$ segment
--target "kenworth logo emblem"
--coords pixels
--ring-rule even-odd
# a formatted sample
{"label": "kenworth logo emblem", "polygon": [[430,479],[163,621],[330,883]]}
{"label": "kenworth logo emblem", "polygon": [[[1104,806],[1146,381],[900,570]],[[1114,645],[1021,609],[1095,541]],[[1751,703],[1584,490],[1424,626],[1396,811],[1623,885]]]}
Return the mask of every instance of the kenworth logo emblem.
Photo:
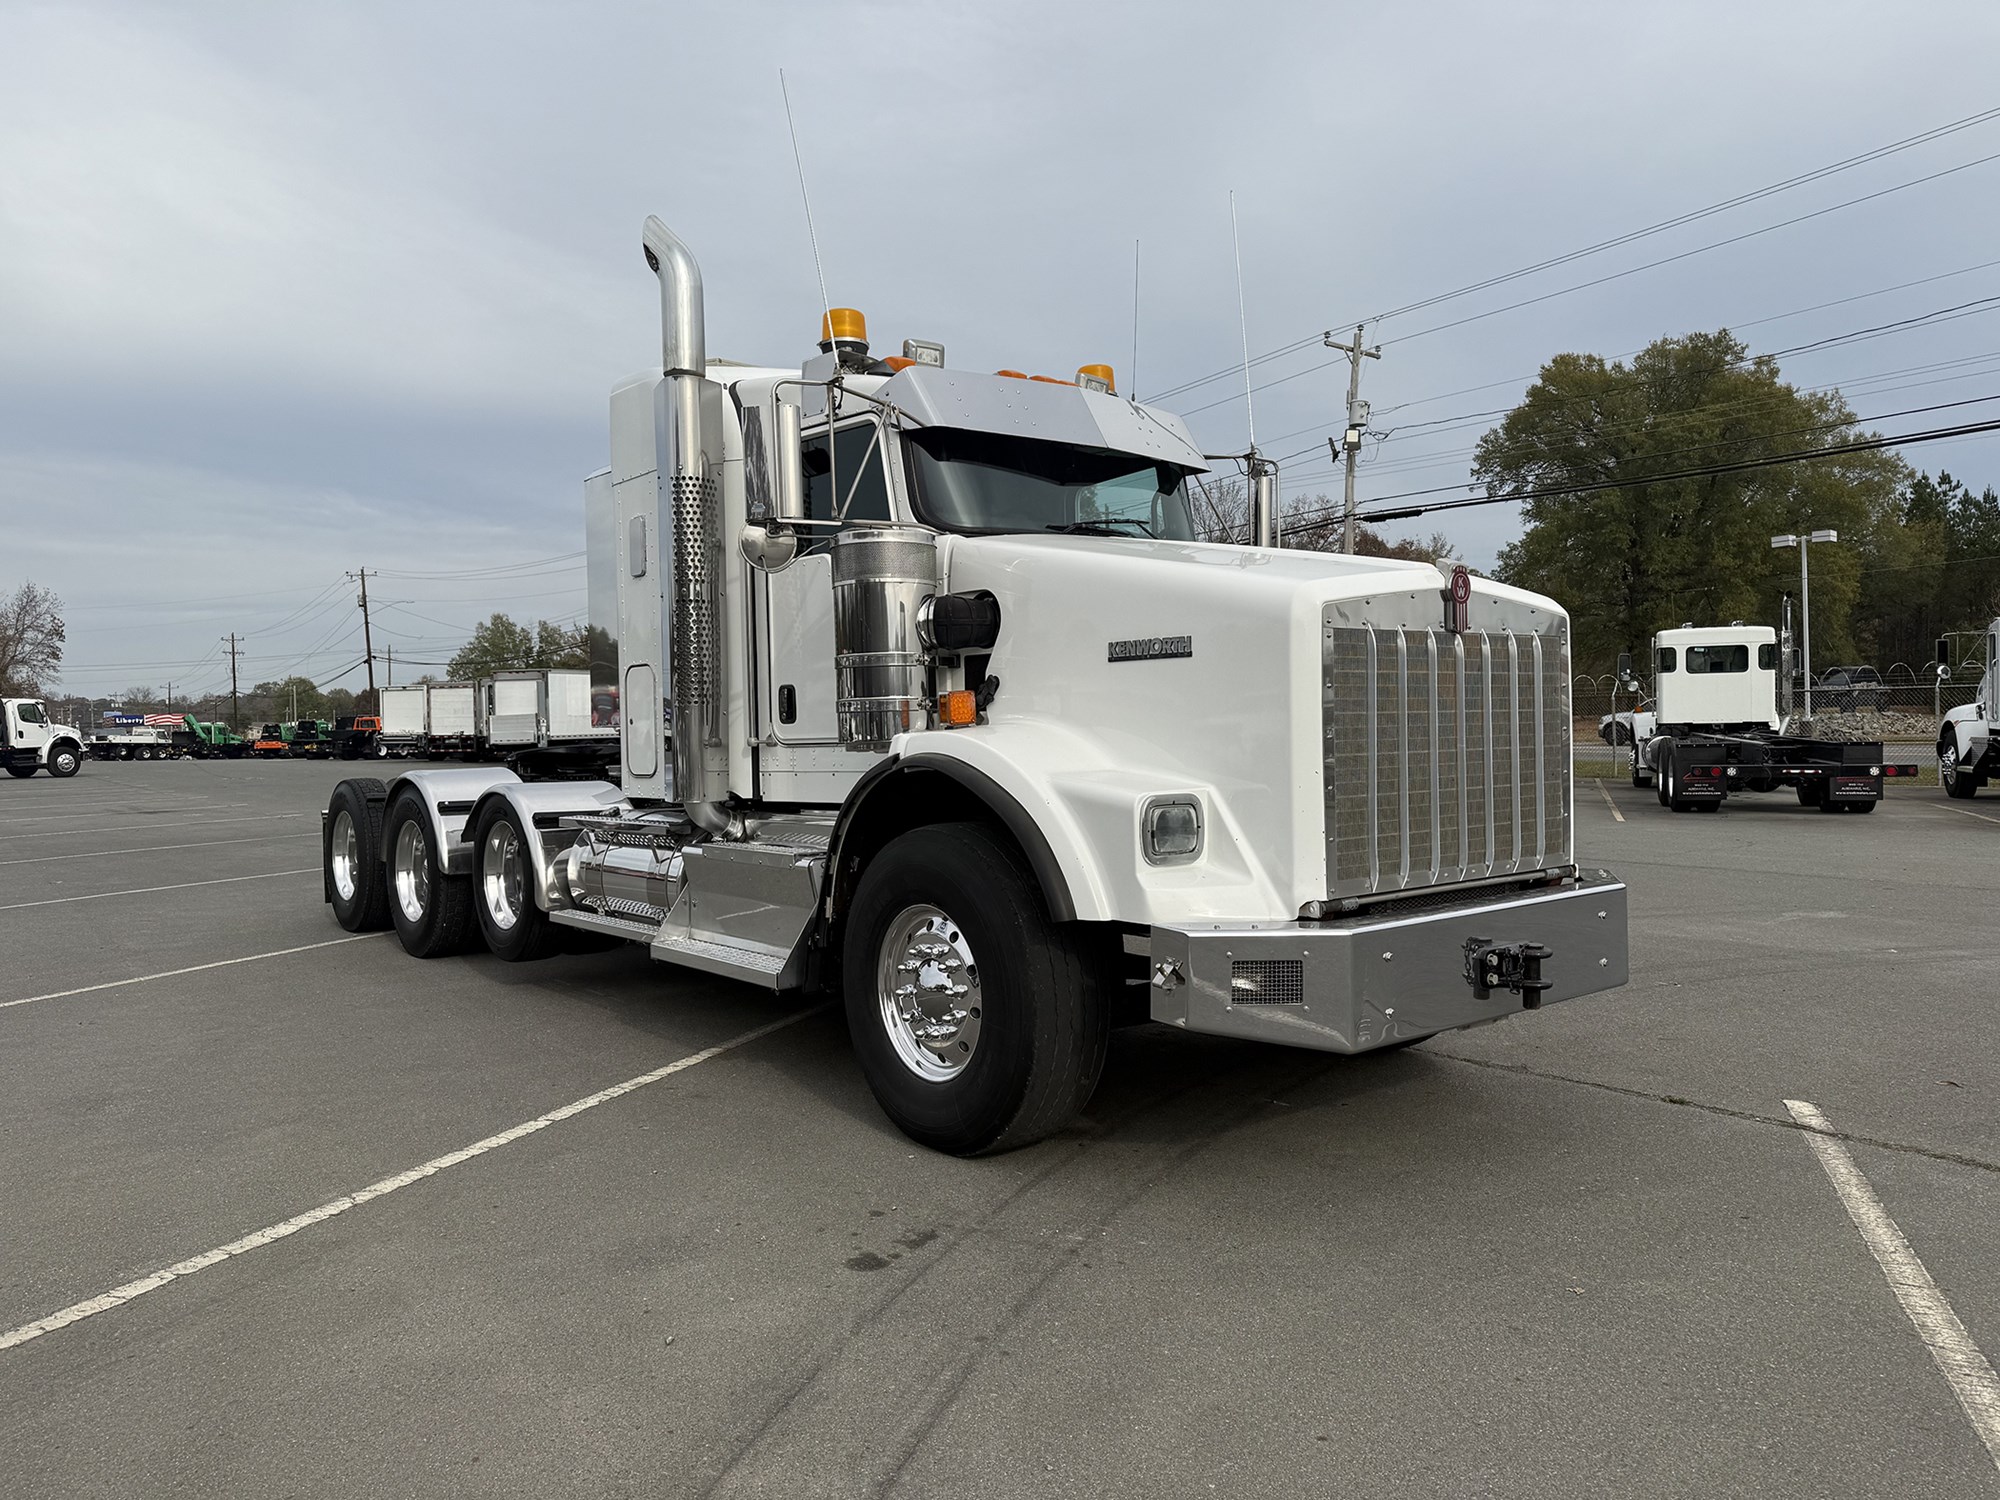
{"label": "kenworth logo emblem", "polygon": [[1193,655],[1191,635],[1175,635],[1113,641],[1108,643],[1108,662],[1117,662],[1175,658],[1189,658]]}

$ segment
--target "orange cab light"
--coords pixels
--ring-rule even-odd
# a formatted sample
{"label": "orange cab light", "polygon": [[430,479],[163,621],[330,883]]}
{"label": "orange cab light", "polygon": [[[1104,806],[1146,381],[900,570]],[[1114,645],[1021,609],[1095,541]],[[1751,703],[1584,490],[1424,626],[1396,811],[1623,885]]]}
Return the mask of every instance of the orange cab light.
{"label": "orange cab light", "polygon": [[902,356],[891,355],[883,358],[882,363],[893,370],[899,371],[913,366],[918,363],[916,360]]}
{"label": "orange cab light", "polygon": [[1115,376],[1113,367],[1107,364],[1088,364],[1079,367],[1077,383],[1091,389],[1100,389],[1106,394],[1116,395]]}
{"label": "orange cab light", "polygon": [[1000,369],[995,372],[996,376],[1026,380],[1028,376],[1024,372],[1011,369]]}
{"label": "orange cab light", "polygon": [[861,311],[851,308],[832,308],[824,314],[822,328],[822,342],[843,341],[867,342],[865,318]]}
{"label": "orange cab light", "polygon": [[938,716],[941,727],[962,727],[974,725],[977,721],[977,708],[976,693],[968,690],[953,690],[941,694],[938,701]]}
{"label": "orange cab light", "polygon": [[1043,383],[1050,383],[1068,385],[1074,385],[1075,382],[1064,380],[1057,377],[1051,377],[1039,375],[1027,377],[1032,381]]}

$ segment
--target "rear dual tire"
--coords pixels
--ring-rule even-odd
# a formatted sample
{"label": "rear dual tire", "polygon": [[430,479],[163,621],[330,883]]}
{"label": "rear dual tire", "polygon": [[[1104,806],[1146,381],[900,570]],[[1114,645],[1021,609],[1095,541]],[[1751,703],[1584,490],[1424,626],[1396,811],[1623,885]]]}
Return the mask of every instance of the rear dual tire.
{"label": "rear dual tire", "polygon": [[357,933],[383,930],[390,925],[387,891],[382,872],[383,822],[386,788],[378,779],[354,778],[341,781],[331,795],[323,839],[323,866],[326,897],[341,928]]}
{"label": "rear dual tire", "polygon": [[446,875],[424,804],[416,793],[406,790],[393,804],[384,825],[384,846],[387,852],[385,889],[390,916],[404,949],[414,957],[428,958],[466,951],[471,931],[472,882],[469,877]]}
{"label": "rear dual tire", "polygon": [[529,845],[530,832],[521,828],[517,812],[498,798],[490,802],[474,823],[471,901],[482,939],[496,957],[509,962],[531,961],[551,955],[562,947],[563,933],[542,910],[533,893],[534,868]]}

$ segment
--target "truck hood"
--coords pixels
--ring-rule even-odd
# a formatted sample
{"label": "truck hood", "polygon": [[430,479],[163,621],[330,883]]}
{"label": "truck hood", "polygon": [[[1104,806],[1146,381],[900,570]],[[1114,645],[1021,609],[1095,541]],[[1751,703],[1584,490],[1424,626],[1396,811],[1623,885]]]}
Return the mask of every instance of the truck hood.
{"label": "truck hood", "polygon": [[[1240,873],[1243,911],[1294,911],[1327,895],[1327,644],[1336,628],[1367,624],[1393,631],[1443,626],[1449,578],[1429,564],[1214,544],[1070,535],[942,538],[941,571],[950,590],[990,589],[1001,605],[1002,629],[985,671],[999,681],[984,726],[961,737],[970,756],[982,738],[1006,745],[1006,760],[1039,762],[1037,801],[1097,826],[1096,842],[1137,849],[1131,825],[1147,797],[1197,793],[1214,819],[1209,847],[1224,867],[1174,877],[1213,883]],[[1469,611],[1471,629],[1567,633],[1563,612],[1548,599],[1475,578]],[[1235,913],[1217,890],[1216,914]],[[1567,666],[1558,669],[1567,700]]]}

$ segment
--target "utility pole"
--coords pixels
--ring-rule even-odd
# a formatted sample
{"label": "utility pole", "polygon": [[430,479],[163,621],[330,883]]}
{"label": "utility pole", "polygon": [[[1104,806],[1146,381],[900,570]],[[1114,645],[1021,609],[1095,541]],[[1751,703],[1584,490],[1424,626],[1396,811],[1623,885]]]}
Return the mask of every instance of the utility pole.
{"label": "utility pole", "polygon": [[1356,544],[1356,512],[1355,489],[1358,452],[1369,414],[1369,406],[1358,397],[1362,358],[1380,359],[1380,348],[1363,347],[1363,327],[1357,324],[1351,342],[1337,342],[1329,332],[1324,339],[1325,346],[1346,353],[1350,361],[1350,370],[1345,431],[1340,441],[1329,440],[1335,458],[1339,461],[1344,450],[1345,482],[1342,552],[1353,555]]}
{"label": "utility pole", "polygon": [[231,729],[240,729],[240,715],[238,686],[237,659],[240,653],[237,643],[237,636],[233,631],[227,639],[231,668]]}
{"label": "utility pole", "polygon": [[364,617],[364,646],[368,683],[368,692],[373,700],[376,690],[372,644],[372,629],[370,620],[366,584],[366,569],[362,568],[358,573],[349,573],[349,577],[358,577],[360,582],[359,606]]}
{"label": "utility pole", "polygon": [[386,664],[385,685],[393,685],[393,643],[385,645],[385,658]]}

